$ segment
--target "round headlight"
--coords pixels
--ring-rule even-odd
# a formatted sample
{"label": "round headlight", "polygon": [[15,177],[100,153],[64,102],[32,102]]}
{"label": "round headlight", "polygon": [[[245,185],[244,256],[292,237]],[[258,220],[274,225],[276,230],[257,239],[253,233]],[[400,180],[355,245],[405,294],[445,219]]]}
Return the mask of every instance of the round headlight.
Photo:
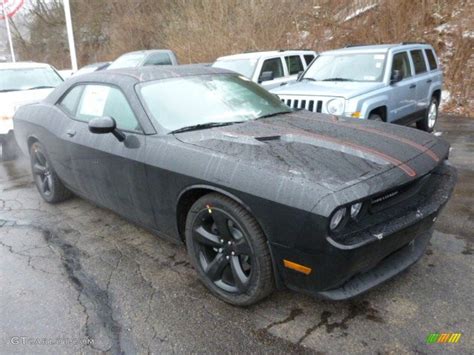
{"label": "round headlight", "polygon": [[331,230],[335,230],[341,226],[344,220],[344,218],[347,212],[346,208],[340,208],[342,209],[338,209],[333,215],[330,221],[330,228]]}
{"label": "round headlight", "polygon": [[362,208],[362,202],[357,203],[352,205],[351,206],[350,214],[353,219],[354,219],[358,216]]}
{"label": "round headlight", "polygon": [[342,115],[344,111],[345,101],[344,99],[337,98],[329,101],[328,101],[327,105],[327,109],[328,113],[335,115]]}

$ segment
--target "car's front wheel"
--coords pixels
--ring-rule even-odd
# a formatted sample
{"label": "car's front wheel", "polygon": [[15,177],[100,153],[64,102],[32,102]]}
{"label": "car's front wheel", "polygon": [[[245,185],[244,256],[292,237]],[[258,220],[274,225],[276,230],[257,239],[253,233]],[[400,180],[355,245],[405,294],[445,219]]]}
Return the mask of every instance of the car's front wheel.
{"label": "car's front wheel", "polygon": [[439,104],[439,103],[436,97],[432,97],[426,116],[421,120],[417,122],[417,128],[428,132],[433,132],[436,123],[438,118]]}
{"label": "car's front wheel", "polygon": [[254,217],[245,209],[233,200],[216,193],[212,193],[202,197],[193,204],[187,215],[185,233],[187,247],[189,256],[200,278],[209,290],[219,298],[233,305],[246,306],[257,302],[270,294],[274,287],[271,257],[264,234]]}
{"label": "car's front wheel", "polygon": [[32,173],[37,189],[44,200],[49,203],[57,203],[65,200],[71,196],[71,192],[66,188],[57,175],[54,170],[42,144],[38,142],[32,144],[30,151],[30,157]]}

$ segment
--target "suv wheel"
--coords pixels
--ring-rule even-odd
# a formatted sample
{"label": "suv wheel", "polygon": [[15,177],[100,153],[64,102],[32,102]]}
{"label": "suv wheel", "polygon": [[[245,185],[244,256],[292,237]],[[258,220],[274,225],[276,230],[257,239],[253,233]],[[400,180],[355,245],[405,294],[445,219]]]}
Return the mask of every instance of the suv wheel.
{"label": "suv wheel", "polygon": [[226,302],[234,305],[243,306],[254,304],[270,294],[274,287],[271,257],[264,234],[254,217],[250,215],[248,211],[231,199],[216,193],[212,193],[204,196],[194,203],[187,215],[185,234],[189,257],[201,280],[210,291],[219,298]]}
{"label": "suv wheel", "polygon": [[426,116],[421,120],[417,122],[417,128],[428,132],[433,132],[438,116],[438,108],[439,104],[437,98],[433,97],[432,97]]}
{"label": "suv wheel", "polygon": [[373,113],[369,115],[369,120],[377,121],[382,122],[383,122],[383,121],[382,117],[378,114]]}

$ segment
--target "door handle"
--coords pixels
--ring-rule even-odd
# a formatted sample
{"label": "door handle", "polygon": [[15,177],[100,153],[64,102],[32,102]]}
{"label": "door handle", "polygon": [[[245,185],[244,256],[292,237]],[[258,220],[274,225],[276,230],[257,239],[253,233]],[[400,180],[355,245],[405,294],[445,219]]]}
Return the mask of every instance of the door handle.
{"label": "door handle", "polygon": [[416,88],[416,84],[413,84],[408,87],[411,89]]}
{"label": "door handle", "polygon": [[74,137],[76,133],[77,132],[73,130],[69,130],[65,133],[70,137]]}
{"label": "door handle", "polygon": [[429,83],[432,83],[432,79],[429,79],[425,82]]}

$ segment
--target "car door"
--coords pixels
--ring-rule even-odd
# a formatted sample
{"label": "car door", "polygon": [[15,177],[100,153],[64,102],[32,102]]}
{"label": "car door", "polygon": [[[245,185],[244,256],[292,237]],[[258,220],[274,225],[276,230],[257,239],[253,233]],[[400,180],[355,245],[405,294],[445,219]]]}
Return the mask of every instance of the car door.
{"label": "car door", "polygon": [[413,50],[410,50],[410,54],[414,69],[415,77],[417,105],[415,114],[420,117],[424,117],[425,111],[429,104],[429,99],[428,99],[430,87],[429,78],[430,80],[430,75],[427,68],[427,64],[422,49],[417,49]]}
{"label": "car door", "polygon": [[[281,57],[276,57],[264,59],[261,66],[258,72],[258,83],[268,90],[279,86],[284,83],[286,83],[288,79],[287,76],[286,68]],[[263,72],[273,72],[273,80],[263,81],[261,80]]]}
{"label": "car door", "polygon": [[285,56],[285,64],[287,68],[288,76],[288,78],[287,82],[291,82],[297,80],[297,78],[299,73],[304,71],[304,66],[300,55],[289,55]]}
{"label": "car door", "polygon": [[[86,84],[83,89],[81,98],[74,116],[74,124],[69,130],[69,152],[74,174],[75,184],[79,193],[102,206],[109,208],[130,219],[150,227],[154,226],[154,218],[147,188],[147,182],[143,158],[145,154],[145,138],[138,121],[126,97],[118,87],[101,84]],[[110,116],[116,121],[117,129],[124,133],[126,138],[122,143],[113,134],[96,134],[89,132],[88,123],[92,118]]]}
{"label": "car door", "polygon": [[408,54],[406,51],[393,53],[391,69],[392,76],[396,69],[402,73],[402,80],[391,84],[391,90],[389,90],[389,99],[387,104],[388,108],[388,114],[387,121],[390,122],[405,123],[409,121],[416,110],[417,101],[416,90],[416,80],[412,73],[412,69]]}

